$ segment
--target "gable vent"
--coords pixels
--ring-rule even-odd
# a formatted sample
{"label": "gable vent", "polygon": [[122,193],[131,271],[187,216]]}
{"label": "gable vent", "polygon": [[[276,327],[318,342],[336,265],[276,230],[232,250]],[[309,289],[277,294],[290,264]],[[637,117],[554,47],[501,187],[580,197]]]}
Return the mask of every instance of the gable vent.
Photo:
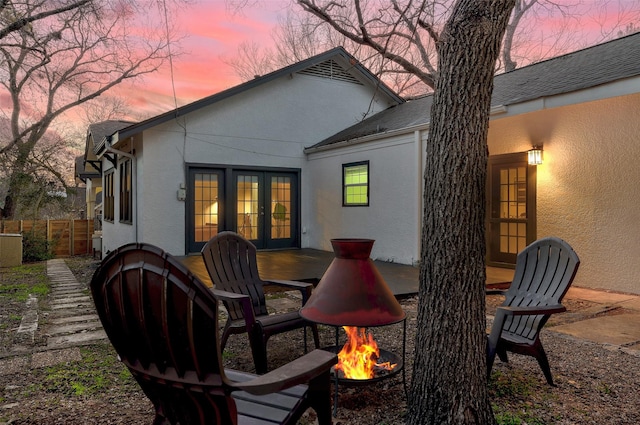
{"label": "gable vent", "polygon": [[328,60],[298,72],[300,74],[324,78],[357,84],[359,85],[363,85],[360,81],[344,70],[338,63],[333,60]]}

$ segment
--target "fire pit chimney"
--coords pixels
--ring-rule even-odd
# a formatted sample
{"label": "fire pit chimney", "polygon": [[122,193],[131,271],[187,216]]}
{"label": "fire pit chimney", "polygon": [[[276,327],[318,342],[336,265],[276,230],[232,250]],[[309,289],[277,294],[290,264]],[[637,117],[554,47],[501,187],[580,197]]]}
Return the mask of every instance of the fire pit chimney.
{"label": "fire pit chimney", "polygon": [[331,243],[336,256],[325,272],[310,298],[300,312],[305,319],[322,324],[337,326],[371,327],[388,325],[405,320],[405,313],[369,256],[375,241],[371,239],[332,239]]}

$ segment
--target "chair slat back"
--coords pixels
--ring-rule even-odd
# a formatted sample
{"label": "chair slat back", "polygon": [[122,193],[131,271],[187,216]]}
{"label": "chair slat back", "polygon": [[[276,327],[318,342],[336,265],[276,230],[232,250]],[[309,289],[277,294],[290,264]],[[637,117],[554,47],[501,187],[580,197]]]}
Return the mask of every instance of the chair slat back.
{"label": "chair slat back", "polygon": [[[574,252],[570,245],[561,239],[554,237],[548,237],[535,241],[518,254],[513,282],[507,292],[503,306],[546,306],[559,304],[569,288],[577,272],[580,262],[578,255]],[[539,331],[548,319],[548,315],[512,316],[506,319],[503,330],[533,341]]]}
{"label": "chair slat back", "polygon": [[[264,282],[260,279],[257,267],[256,247],[249,241],[234,232],[221,232],[208,241],[202,249],[202,254],[205,265],[216,289],[249,295],[251,298],[256,316],[267,315],[267,311],[263,286]],[[224,303],[232,320],[243,319],[243,314],[240,305],[236,303]]]}
{"label": "chair slat back", "polygon": [[218,339],[217,303],[209,289],[174,258],[156,247],[146,244],[128,244],[114,251],[106,257],[94,274],[91,284],[91,290],[98,315],[109,338],[124,364],[128,367],[156,408],[173,423],[205,423],[205,419],[220,424],[236,424],[236,407],[225,384]]}

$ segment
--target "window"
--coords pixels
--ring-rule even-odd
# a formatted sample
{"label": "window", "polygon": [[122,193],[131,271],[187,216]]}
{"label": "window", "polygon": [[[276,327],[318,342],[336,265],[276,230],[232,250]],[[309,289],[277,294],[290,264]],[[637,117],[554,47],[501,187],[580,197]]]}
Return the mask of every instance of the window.
{"label": "window", "polygon": [[103,217],[105,221],[113,222],[114,218],[114,172],[112,171],[104,175],[104,186],[103,190],[104,194],[103,205]]}
{"label": "window", "polygon": [[369,206],[369,162],[367,161],[355,163],[343,164],[343,206]]}
{"label": "window", "polygon": [[132,161],[128,159],[121,164],[120,171],[120,193],[119,218],[121,222],[131,223],[132,221]]}

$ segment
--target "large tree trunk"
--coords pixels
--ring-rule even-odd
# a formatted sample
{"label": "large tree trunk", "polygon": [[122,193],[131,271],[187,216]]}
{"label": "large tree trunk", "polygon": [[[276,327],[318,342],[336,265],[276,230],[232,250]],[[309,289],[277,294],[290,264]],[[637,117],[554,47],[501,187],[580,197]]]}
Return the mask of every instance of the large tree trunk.
{"label": "large tree trunk", "polygon": [[432,111],[425,172],[424,212],[417,332],[413,374],[407,424],[495,424],[487,392],[485,318],[485,185],[488,155],[487,144],[488,122],[495,64],[499,53],[500,42],[515,0],[458,0],[438,42],[439,62]]}

